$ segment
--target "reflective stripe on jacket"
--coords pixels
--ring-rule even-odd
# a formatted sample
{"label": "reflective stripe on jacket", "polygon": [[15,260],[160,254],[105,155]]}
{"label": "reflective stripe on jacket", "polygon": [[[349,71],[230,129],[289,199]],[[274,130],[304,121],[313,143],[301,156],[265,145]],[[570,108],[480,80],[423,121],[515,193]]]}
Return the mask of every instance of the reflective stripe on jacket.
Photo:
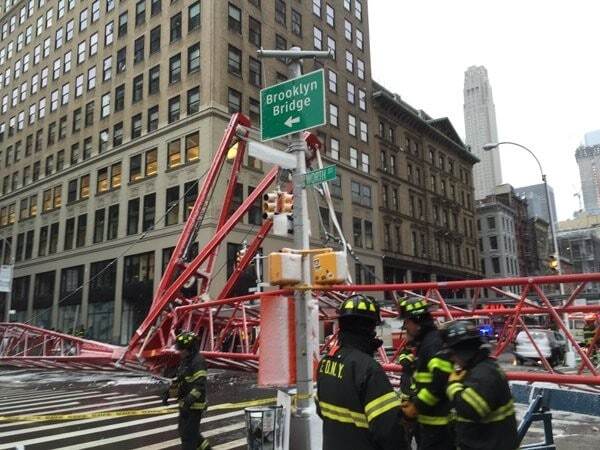
{"label": "reflective stripe on jacket", "polygon": [[445,425],[449,423],[449,404],[445,394],[449,375],[453,370],[454,366],[441,351],[443,346],[438,329],[432,328],[427,331],[417,348],[416,367],[413,377],[415,389],[415,393],[412,399],[419,412],[417,419],[419,423],[426,425]]}
{"label": "reflective stripe on jacket", "polygon": [[324,357],[319,363],[317,378],[317,395],[315,399],[318,414],[323,420],[323,448],[329,450],[406,450],[400,419],[400,401],[381,366],[367,353],[349,345],[345,345],[333,353]]}
{"label": "reflective stripe on jacket", "polygon": [[206,393],[207,371],[206,363],[203,357],[198,353],[192,357],[181,361],[178,371],[177,382],[179,386],[178,393],[179,407],[200,410],[206,409]]}
{"label": "reflective stripe on jacket", "polygon": [[506,377],[495,361],[486,357],[471,368],[461,382],[452,382],[447,389],[447,395],[456,413],[456,422],[455,427],[458,446],[462,450],[488,449],[503,450],[513,450],[518,447],[518,443],[514,404]]}

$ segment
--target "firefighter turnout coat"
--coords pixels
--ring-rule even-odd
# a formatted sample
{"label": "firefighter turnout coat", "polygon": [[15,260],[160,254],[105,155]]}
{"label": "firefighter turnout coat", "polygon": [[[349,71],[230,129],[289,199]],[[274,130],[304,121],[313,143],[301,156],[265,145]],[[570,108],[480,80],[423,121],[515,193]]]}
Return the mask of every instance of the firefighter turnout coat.
{"label": "firefighter turnout coat", "polygon": [[179,407],[183,409],[202,410],[206,409],[206,393],[207,371],[206,363],[204,359],[197,351],[192,357],[182,360],[178,369],[177,379]]}
{"label": "firefighter turnout coat", "polygon": [[449,375],[453,370],[453,364],[442,352],[443,345],[439,331],[435,328],[429,328],[425,333],[417,348],[416,366],[414,374],[415,394],[411,399],[415,404],[419,413],[417,419],[420,424],[434,426],[444,426],[449,424],[450,418],[449,412],[450,408],[445,394]]}
{"label": "firefighter turnout coat", "polygon": [[368,352],[361,350],[358,337],[355,346],[351,339],[344,339],[344,345],[333,349],[321,361],[318,367],[316,404],[318,414],[323,420],[323,450],[407,450],[400,422],[401,413],[399,397],[393,389],[383,369]]}
{"label": "firefighter turnout coat", "polygon": [[495,361],[486,355],[479,356],[479,361],[472,366],[461,380],[452,382],[448,385],[447,394],[456,413],[455,429],[458,447],[462,450],[513,450],[518,448],[517,427],[513,400],[506,377]]}

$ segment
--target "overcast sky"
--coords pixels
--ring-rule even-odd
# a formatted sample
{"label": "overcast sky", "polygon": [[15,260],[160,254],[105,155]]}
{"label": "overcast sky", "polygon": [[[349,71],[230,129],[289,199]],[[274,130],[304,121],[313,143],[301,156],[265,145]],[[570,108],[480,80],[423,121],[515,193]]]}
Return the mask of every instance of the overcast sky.
{"label": "overcast sky", "polygon": [[[464,140],[463,92],[464,72],[470,65],[485,65],[490,78],[496,110],[499,139],[518,142],[532,149],[540,160],[555,193],[559,220],[570,218],[580,203],[574,194],[581,189],[574,153],[586,132],[600,128],[600,68],[598,22],[600,15],[600,0],[369,0],[369,10],[373,78],[401,96],[405,101],[435,117],[448,117]],[[531,156],[519,148],[504,145],[501,149],[503,181],[518,187],[541,182],[538,168]]]}

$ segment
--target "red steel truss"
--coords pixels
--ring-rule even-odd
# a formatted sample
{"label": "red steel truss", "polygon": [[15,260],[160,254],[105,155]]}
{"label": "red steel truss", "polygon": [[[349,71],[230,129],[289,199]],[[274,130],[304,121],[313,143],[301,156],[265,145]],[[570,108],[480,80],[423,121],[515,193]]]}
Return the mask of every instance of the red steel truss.
{"label": "red steel truss", "polygon": [[[251,263],[272,226],[272,220],[266,220],[251,238],[245,254],[223,286],[211,295],[214,265],[222,243],[252,206],[277,179],[280,168],[273,167],[253,191],[235,211],[231,211],[234,191],[242,165],[249,120],[241,114],[235,114],[231,119],[200,188],[198,196],[176,244],[175,249],[157,289],[147,316],[125,347],[96,342],[23,324],[0,322],[0,364],[17,366],[70,369],[142,369],[160,373],[163,368],[176,364],[177,356],[173,349],[174,338],[180,329],[193,330],[199,335],[203,354],[211,366],[250,371],[258,370],[260,333],[260,298],[266,296],[293,295],[292,289],[282,289],[236,297],[229,297],[240,276]],[[494,351],[496,355],[508,350],[518,332],[524,330],[529,337],[530,330],[524,318],[542,315],[563,332],[582,362],[576,373],[563,374],[555,371],[536,346],[546,373],[510,372],[509,378],[516,380],[595,385],[600,386],[600,374],[563,322],[563,315],[579,312],[600,312],[600,305],[577,306],[573,302],[588,283],[600,282],[600,273],[556,276],[396,284],[342,285],[313,288],[322,323],[336,320],[337,308],[345,294],[352,292],[365,292],[387,296],[419,295],[440,306],[434,314],[441,321],[478,316],[503,318],[504,324]],[[224,197],[215,201],[222,208],[215,219],[206,216],[221,174],[225,169],[228,174]],[[389,354],[381,350],[378,358],[394,378],[401,368],[393,363],[401,347]],[[197,255],[191,256],[191,248],[201,226],[214,228],[213,236],[201,245]],[[495,309],[481,308],[483,289],[497,294],[503,305]],[[549,296],[548,292],[556,292],[559,284],[574,288],[561,304],[551,303],[557,296]],[[307,133],[305,139],[309,147],[309,160],[321,145],[317,137]],[[237,142],[237,152],[231,164],[225,164],[229,150]],[[384,318],[394,318],[398,314],[392,309],[383,309]],[[324,340],[323,350],[337,339],[335,333]],[[195,295],[189,296],[190,286],[196,286]],[[593,344],[600,341],[599,331]],[[455,299],[459,293],[462,301]]]}

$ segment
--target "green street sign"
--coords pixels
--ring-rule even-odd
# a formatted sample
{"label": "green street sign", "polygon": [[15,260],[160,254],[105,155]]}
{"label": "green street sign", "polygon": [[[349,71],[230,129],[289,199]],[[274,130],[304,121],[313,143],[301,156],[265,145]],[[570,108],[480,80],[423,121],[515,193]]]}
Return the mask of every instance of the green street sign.
{"label": "green street sign", "polygon": [[305,75],[262,89],[260,93],[261,113],[261,138],[263,142],[325,124],[325,105],[324,70],[320,69]]}
{"label": "green street sign", "polygon": [[333,180],[336,178],[336,165],[332,165],[322,169],[316,170],[305,174],[305,179],[304,183],[306,187],[307,186],[321,183]]}

